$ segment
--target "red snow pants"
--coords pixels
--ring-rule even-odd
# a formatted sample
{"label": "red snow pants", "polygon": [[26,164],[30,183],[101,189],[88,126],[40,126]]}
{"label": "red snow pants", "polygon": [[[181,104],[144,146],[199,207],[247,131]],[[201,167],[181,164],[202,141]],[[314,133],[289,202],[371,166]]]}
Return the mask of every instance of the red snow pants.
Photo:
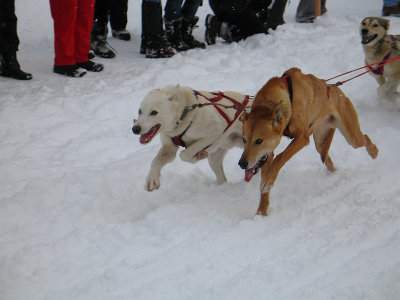
{"label": "red snow pants", "polygon": [[73,65],[77,63],[88,61],[88,53],[90,50],[90,35],[93,23],[94,8],[95,0],[50,0],[51,15],[54,21],[54,43],[55,55],[54,64],[58,66],[69,65]]}

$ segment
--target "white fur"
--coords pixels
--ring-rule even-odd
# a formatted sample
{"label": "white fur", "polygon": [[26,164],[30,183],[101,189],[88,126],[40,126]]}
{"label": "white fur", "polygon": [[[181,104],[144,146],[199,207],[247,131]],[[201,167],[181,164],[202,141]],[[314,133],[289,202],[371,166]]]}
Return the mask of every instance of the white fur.
{"label": "white fur", "polygon": [[[151,163],[151,168],[147,177],[145,189],[151,191],[160,188],[161,169],[167,164],[175,159],[178,147],[172,142],[171,138],[180,134],[189,127],[182,138],[188,147],[180,152],[180,157],[184,162],[195,163],[206,157],[212,170],[216,175],[218,185],[226,182],[223,166],[223,159],[227,151],[234,146],[243,147],[242,136],[242,123],[237,119],[228,130],[224,133],[228,123],[219,113],[214,106],[206,106],[189,111],[184,118],[180,120],[184,108],[193,104],[210,102],[200,96],[196,97],[192,88],[177,85],[154,90],[148,93],[140,105],[141,112],[135,125],[142,127],[141,134],[149,131],[154,126],[160,123],[161,127],[158,132],[160,134],[162,146],[158,153]],[[242,103],[245,95],[228,91],[222,93]],[[222,109],[232,120],[236,112],[234,108]],[[214,97],[210,92],[200,91],[202,95],[210,98]],[[219,103],[227,105],[233,105],[228,99],[222,99]],[[151,115],[151,111],[157,111],[157,115]]]}

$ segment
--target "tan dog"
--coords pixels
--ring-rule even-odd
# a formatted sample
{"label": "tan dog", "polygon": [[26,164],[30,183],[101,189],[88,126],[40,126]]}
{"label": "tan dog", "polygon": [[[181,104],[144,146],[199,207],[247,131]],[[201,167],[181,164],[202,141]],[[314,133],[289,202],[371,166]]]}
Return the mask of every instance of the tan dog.
{"label": "tan dog", "polygon": [[[269,204],[269,194],[280,170],[288,160],[310,142],[310,136],[313,135],[316,148],[320,155],[322,161],[330,171],[335,171],[334,166],[328,152],[336,127],[340,130],[350,145],[356,148],[365,146],[371,158],[377,158],[378,150],[368,137],[361,132],[357,114],[351,102],[337,86],[328,87],[325,81],[310,74],[306,75],[296,68],[292,68],[284,73],[288,75],[281,78],[275,77],[268,81],[255,97],[250,113],[244,113],[240,118],[243,124],[244,151],[238,164],[248,172],[253,172],[253,170],[262,166],[261,197],[257,214],[266,215]],[[293,139],[286,149],[274,158],[274,149],[278,146],[283,135],[289,136]]]}
{"label": "tan dog", "polygon": [[[388,35],[388,31],[390,24],[390,20],[378,17],[366,17],[361,23],[360,29],[361,41],[365,55],[365,61],[366,65],[374,64],[375,63],[398,56],[400,56],[400,35]],[[393,100],[400,95],[397,91],[398,86],[400,82],[400,60],[396,60],[386,65],[376,65],[366,68],[373,69],[369,73],[376,79],[379,85],[378,90],[378,97]]]}

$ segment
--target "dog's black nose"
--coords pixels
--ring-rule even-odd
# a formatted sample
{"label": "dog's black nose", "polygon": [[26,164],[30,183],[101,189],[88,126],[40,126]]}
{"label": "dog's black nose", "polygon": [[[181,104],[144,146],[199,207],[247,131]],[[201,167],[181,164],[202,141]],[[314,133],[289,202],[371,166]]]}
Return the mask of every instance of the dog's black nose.
{"label": "dog's black nose", "polygon": [[244,159],[240,159],[240,162],[239,160],[238,164],[242,169],[246,169],[248,165],[248,161]]}
{"label": "dog's black nose", "polygon": [[368,29],[362,29],[362,32],[361,30],[362,35],[367,35],[368,33]]}
{"label": "dog's black nose", "polygon": [[132,130],[134,134],[140,134],[141,130],[141,127],[137,125],[135,126],[133,126]]}

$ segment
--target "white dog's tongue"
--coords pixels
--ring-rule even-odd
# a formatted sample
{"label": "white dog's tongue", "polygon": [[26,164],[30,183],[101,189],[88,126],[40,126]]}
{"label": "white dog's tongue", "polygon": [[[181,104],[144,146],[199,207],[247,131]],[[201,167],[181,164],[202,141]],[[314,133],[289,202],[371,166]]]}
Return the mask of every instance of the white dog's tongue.
{"label": "white dog's tongue", "polygon": [[152,139],[155,135],[159,129],[161,125],[159,124],[158,124],[154,126],[146,133],[141,135],[139,141],[141,142],[139,143],[145,144],[151,141]]}
{"label": "white dog's tongue", "polygon": [[148,134],[142,134],[140,137],[140,143],[142,143],[142,144],[150,142],[152,138],[152,136]]}
{"label": "white dog's tongue", "polygon": [[254,175],[254,171],[255,167],[254,167],[250,169],[246,169],[245,172],[245,180],[246,182],[250,182],[250,181]]}

